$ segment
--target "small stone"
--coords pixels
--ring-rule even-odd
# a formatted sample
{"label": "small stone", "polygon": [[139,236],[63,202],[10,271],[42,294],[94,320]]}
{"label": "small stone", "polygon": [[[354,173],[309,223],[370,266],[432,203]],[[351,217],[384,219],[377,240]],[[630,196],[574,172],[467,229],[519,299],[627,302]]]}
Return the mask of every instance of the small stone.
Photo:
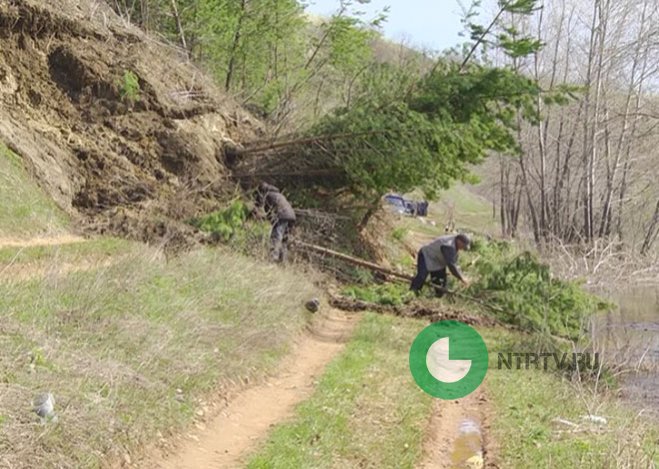
{"label": "small stone", "polygon": [[312,299],[306,302],[305,304],[305,308],[312,313],[315,313],[319,311],[320,306],[320,302],[318,298],[312,298]]}

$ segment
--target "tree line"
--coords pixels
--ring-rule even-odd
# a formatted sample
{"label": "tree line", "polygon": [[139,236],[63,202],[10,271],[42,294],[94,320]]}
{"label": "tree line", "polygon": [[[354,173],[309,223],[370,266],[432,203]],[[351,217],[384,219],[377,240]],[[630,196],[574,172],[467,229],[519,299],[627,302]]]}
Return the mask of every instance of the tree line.
{"label": "tree line", "polygon": [[622,2],[607,0],[544,0],[543,7],[525,18],[508,18],[509,27],[516,32],[532,35],[544,45],[532,55],[514,60],[501,56],[497,60],[537,80],[543,90],[560,86],[572,88],[571,99],[561,107],[551,106],[539,97],[536,104],[540,119],[535,125],[521,124],[518,136],[522,151],[516,159],[500,155],[497,179],[489,181],[498,189],[500,219],[504,235],[515,236],[520,229],[529,229],[538,243],[553,242],[591,244],[600,239],[625,244],[646,255],[651,251],[659,234],[659,192],[656,185],[656,138],[657,117],[656,78],[659,65],[659,2],[655,0],[633,0]]}

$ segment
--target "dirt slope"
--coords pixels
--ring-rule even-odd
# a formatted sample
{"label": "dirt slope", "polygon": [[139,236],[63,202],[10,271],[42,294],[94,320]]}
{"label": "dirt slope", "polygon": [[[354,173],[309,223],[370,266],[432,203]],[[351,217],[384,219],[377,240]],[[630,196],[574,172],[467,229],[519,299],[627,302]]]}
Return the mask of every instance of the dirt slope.
{"label": "dirt slope", "polygon": [[[87,230],[114,233],[144,240],[181,237],[187,233],[184,224],[175,223],[217,206],[217,201],[236,190],[224,163],[224,146],[228,139],[240,142],[260,133],[259,123],[228,98],[217,92],[209,80],[170,46],[160,44],[124,22],[103,2],[93,0],[45,2],[25,0],[0,0],[0,139],[23,158],[40,184],[66,212],[79,217]],[[125,72],[133,72],[139,79],[139,98],[134,103],[122,96]]]}

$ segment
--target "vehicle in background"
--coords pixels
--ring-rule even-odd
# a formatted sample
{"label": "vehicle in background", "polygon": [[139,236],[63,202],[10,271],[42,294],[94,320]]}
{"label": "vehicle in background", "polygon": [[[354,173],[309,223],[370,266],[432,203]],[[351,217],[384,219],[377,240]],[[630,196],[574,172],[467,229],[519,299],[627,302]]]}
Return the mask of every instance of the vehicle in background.
{"label": "vehicle in background", "polygon": [[429,205],[427,201],[416,201],[405,198],[398,194],[391,193],[384,196],[385,202],[393,207],[395,211],[401,214],[406,214],[414,216],[427,216],[428,206]]}

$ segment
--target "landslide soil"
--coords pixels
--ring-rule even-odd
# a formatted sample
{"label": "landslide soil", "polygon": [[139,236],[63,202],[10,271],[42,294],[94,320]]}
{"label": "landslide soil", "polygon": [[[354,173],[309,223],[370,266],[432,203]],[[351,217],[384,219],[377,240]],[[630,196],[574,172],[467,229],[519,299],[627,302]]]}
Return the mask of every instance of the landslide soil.
{"label": "landslide soil", "polygon": [[[259,122],[221,92],[173,46],[159,43],[123,21],[103,2],[61,0],[54,6],[30,0],[0,0],[0,141],[22,157],[28,168],[48,194],[87,231],[115,234],[141,240],[185,244],[196,236],[184,222],[199,214],[213,210],[237,188],[225,163],[225,145],[258,137],[262,131]],[[125,76],[129,72],[138,77],[140,90],[135,100],[126,97]]]}

